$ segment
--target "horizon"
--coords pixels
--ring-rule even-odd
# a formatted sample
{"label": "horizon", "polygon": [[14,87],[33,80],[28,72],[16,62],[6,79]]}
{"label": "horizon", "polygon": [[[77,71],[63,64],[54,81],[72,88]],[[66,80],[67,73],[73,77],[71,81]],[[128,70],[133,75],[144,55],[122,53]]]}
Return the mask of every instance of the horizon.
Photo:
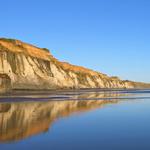
{"label": "horizon", "polygon": [[130,80],[142,82],[150,82],[149,76],[150,72],[147,67],[150,65],[149,56],[150,52],[149,38],[150,32],[149,26],[150,24],[149,17],[150,9],[149,11],[150,2],[147,0],[143,1],[139,0],[128,0],[121,2],[118,0],[107,0],[107,2],[103,0],[100,1],[96,0],[91,2],[83,0],[81,3],[79,0],[72,2],[66,0],[62,2],[60,1],[47,1],[49,0],[35,2],[35,0],[30,1],[26,0],[21,3],[17,0],[15,0],[7,5],[7,0],[0,3],[3,5],[0,16],[2,21],[1,26],[2,30],[0,36],[6,38],[10,38],[17,39],[36,46],[49,49],[53,56],[62,61],[68,62],[74,65],[81,66],[112,76],[117,76],[124,80]]}

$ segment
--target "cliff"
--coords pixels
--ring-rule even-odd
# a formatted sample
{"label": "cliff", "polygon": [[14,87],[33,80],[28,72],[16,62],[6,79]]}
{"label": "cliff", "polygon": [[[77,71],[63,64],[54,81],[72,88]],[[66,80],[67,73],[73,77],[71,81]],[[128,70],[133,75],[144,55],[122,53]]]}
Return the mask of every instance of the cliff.
{"label": "cliff", "polygon": [[[139,84],[134,82],[128,81],[123,81],[116,77],[108,77],[107,75],[88,69],[79,66],[75,66],[65,62],[61,62],[52,56],[48,49],[43,48],[39,48],[35,46],[17,40],[1,38],[0,41],[0,74],[6,74],[10,77],[11,81],[11,85],[13,89],[47,89],[82,88],[129,88],[142,87],[146,84]],[[150,87],[148,83],[146,87]]]}

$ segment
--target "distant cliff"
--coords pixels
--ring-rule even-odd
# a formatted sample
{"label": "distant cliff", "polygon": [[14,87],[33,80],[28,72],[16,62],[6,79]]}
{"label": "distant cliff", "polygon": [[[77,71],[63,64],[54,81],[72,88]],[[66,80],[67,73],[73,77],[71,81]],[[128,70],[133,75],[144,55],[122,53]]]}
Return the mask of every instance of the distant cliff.
{"label": "distant cliff", "polygon": [[0,73],[5,74],[9,76],[11,80],[11,85],[13,89],[53,89],[76,88],[123,88],[150,87],[150,85],[142,83],[142,84],[137,83],[130,81],[123,81],[116,77],[109,77],[106,75],[83,67],[75,66],[65,62],[61,62],[52,56],[48,49],[44,48],[39,48],[35,46],[17,40],[1,38],[0,41]]}

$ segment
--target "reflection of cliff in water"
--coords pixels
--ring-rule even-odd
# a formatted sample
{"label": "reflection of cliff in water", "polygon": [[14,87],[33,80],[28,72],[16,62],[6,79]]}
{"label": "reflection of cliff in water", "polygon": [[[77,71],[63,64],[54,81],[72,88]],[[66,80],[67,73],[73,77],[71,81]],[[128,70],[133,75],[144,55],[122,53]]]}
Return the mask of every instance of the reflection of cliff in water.
{"label": "reflection of cliff in water", "polygon": [[49,129],[52,123],[58,118],[68,116],[76,112],[82,112],[91,110],[97,108],[99,108],[106,104],[111,103],[115,103],[118,101],[114,100],[113,101],[107,100],[101,100],[75,101],[71,100],[69,101],[58,101],[38,102],[29,102],[9,103],[0,103],[0,142],[6,142],[20,140],[40,133],[45,132]]}

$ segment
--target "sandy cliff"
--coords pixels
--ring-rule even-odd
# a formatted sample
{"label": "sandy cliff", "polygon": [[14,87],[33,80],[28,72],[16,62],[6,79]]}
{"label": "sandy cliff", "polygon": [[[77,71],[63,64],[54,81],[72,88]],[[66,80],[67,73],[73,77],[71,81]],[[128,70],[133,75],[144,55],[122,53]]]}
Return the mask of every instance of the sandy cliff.
{"label": "sandy cliff", "polygon": [[[61,62],[56,59],[52,55],[47,49],[43,48],[39,48],[35,46],[22,42],[18,40],[0,38],[0,74],[7,74],[11,79],[12,89],[41,89],[76,88],[132,88],[142,86],[146,84],[136,84],[130,81],[123,81],[116,77],[108,77],[107,75],[78,66],[75,66],[65,62]],[[147,86],[150,87],[146,83]]]}

